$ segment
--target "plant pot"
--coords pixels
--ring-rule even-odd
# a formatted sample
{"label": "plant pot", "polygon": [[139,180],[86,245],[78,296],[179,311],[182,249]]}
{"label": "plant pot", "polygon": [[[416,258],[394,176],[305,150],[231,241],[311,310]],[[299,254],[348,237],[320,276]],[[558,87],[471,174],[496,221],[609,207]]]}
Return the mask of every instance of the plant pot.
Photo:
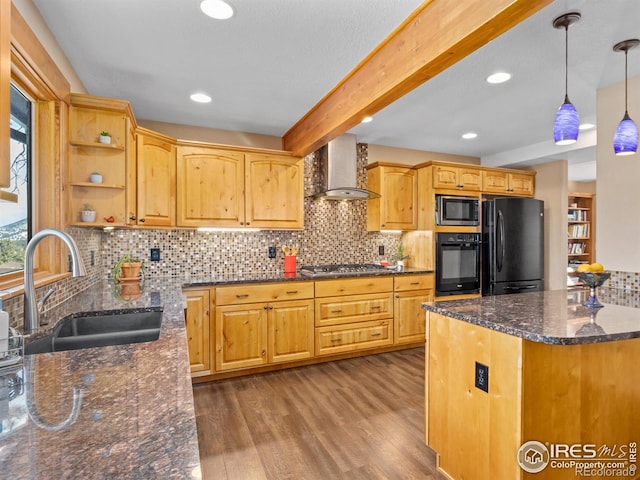
{"label": "plant pot", "polygon": [[101,135],[99,137],[99,142],[105,144],[110,144],[111,142],[111,136]]}
{"label": "plant pot", "polygon": [[397,263],[396,268],[397,266],[397,271],[401,272],[404,271],[404,266],[405,268],[404,261],[405,260],[398,260]]}
{"label": "plant pot", "polygon": [[101,184],[103,180],[103,178],[101,174],[100,174],[95,173],[90,175],[90,179],[91,183]]}
{"label": "plant pot", "polygon": [[120,298],[125,301],[135,300],[141,297],[141,286],[139,282],[123,282],[121,286],[120,293]]}
{"label": "plant pot", "polygon": [[121,282],[125,282],[133,280],[138,280],[140,276],[140,272],[142,263],[140,262],[134,262],[132,263],[123,263],[121,266],[121,276],[117,279]]}
{"label": "plant pot", "polygon": [[85,222],[90,223],[95,222],[96,216],[96,211],[84,210],[82,211],[81,212],[81,218],[82,222]]}

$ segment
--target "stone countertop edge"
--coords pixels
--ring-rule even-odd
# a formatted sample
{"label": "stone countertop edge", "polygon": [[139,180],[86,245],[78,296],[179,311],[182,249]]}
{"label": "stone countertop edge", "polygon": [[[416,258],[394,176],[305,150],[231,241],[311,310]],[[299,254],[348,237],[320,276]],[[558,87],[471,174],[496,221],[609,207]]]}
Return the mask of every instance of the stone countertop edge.
{"label": "stone countertop edge", "polygon": [[[108,479],[116,478],[200,480],[201,476],[197,432],[184,317],[185,299],[181,291],[182,281],[163,278],[145,282],[139,298],[124,300],[114,295],[113,285],[101,280],[43,315],[40,319],[50,323],[38,329],[46,332],[67,315],[82,312],[106,312],[164,310],[159,340],[148,342],[32,355],[25,358],[21,367],[24,380],[24,393],[16,398],[28,406],[10,404],[11,423],[13,430],[0,432],[0,471],[11,472],[13,480],[39,480],[45,478],[75,478]],[[69,417],[77,390],[83,393],[78,415],[70,425],[57,431],[50,427]]]}
{"label": "stone countertop edge", "polygon": [[342,279],[377,276],[387,276],[421,274],[430,274],[435,272],[431,269],[411,268],[405,268],[404,272],[390,269],[378,271],[373,271],[354,273],[347,275],[342,274],[314,276],[301,274],[298,272],[295,274],[286,274],[281,271],[255,272],[238,273],[213,277],[187,276],[181,279],[183,288],[239,284],[246,283],[263,283],[293,281],[319,281],[331,279]]}
{"label": "stone countertop edge", "polygon": [[423,303],[423,309],[493,330],[534,342],[557,345],[572,345],[598,343],[640,338],[640,301],[636,304],[620,301],[623,292],[612,289],[602,289],[597,296],[605,306],[591,311],[582,305],[589,295],[588,288],[577,291],[562,290],[482,297],[458,300],[441,300]]}

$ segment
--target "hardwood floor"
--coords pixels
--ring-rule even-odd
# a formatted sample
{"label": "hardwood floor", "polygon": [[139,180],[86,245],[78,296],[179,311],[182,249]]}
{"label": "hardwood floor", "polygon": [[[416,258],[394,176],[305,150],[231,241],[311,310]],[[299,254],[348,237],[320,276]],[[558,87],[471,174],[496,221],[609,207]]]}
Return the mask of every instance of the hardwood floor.
{"label": "hardwood floor", "polygon": [[443,479],[435,470],[435,455],[424,445],[424,348],[418,348],[218,381],[194,386],[195,407],[202,467],[204,480],[236,480],[259,479],[279,480],[348,479]]}

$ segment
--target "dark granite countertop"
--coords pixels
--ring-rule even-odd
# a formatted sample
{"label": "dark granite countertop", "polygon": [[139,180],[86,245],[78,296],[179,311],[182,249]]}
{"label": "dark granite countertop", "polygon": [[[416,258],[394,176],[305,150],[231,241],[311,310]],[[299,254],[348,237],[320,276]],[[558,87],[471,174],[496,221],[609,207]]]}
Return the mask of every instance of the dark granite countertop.
{"label": "dark granite countertop", "polygon": [[23,364],[0,371],[0,408],[2,423],[0,434],[0,470],[11,479],[112,479],[116,478],[155,479],[201,479],[196,426],[183,313],[185,305],[179,280],[161,279],[157,282],[147,281],[139,298],[128,300],[114,296],[113,287],[106,282],[99,282],[48,313],[42,319],[51,321],[43,330],[50,328],[61,318],[70,313],[84,311],[108,311],[163,309],[163,320],[159,339],[151,342],[25,356]]}
{"label": "dark granite countertop", "polygon": [[427,310],[535,342],[560,345],[583,344],[640,338],[640,295],[624,291],[604,288],[598,289],[597,296],[605,307],[591,310],[581,305],[588,298],[589,290],[585,289],[571,291],[563,290],[483,297],[453,301],[439,301],[424,303],[423,308]]}
{"label": "dark granite countertop", "polygon": [[414,268],[407,268],[401,272],[391,269],[384,269],[351,274],[347,275],[341,274],[325,274],[318,276],[312,276],[304,275],[299,272],[289,274],[285,274],[281,269],[279,270],[256,272],[252,271],[246,272],[241,272],[213,277],[186,276],[183,280],[183,287],[189,287],[210,286],[230,284],[274,282],[289,281],[317,281],[329,279],[352,278],[356,277],[379,276],[421,274],[433,273],[433,270]]}

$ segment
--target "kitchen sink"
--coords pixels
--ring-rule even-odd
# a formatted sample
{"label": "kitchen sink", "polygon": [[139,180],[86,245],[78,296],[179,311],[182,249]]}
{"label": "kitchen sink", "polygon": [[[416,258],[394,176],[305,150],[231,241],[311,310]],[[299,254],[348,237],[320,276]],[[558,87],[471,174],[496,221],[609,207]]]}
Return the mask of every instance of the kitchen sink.
{"label": "kitchen sink", "polygon": [[33,340],[25,345],[25,355],[77,349],[146,342],[157,340],[159,337],[163,311],[151,311],[149,312],[136,312],[117,314],[71,316],[63,319],[55,326],[51,334]]}

